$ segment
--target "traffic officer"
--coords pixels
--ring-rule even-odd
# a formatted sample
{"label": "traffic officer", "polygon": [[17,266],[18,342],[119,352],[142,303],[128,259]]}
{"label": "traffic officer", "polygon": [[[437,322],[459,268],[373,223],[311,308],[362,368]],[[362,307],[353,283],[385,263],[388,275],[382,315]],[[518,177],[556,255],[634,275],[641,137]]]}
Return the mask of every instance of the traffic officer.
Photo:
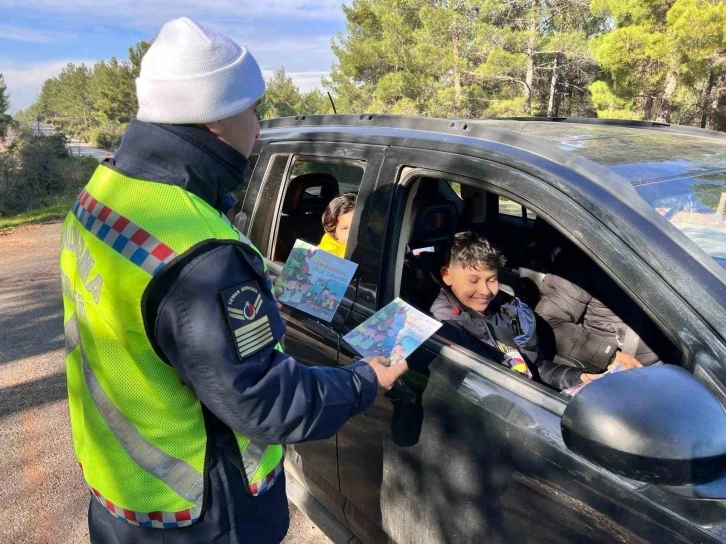
{"label": "traffic officer", "polygon": [[344,368],[309,367],[298,363],[279,347],[285,326],[278,312],[262,257],[254,246],[229,224],[222,212],[229,193],[241,186],[259,127],[256,109],[264,90],[264,80],[252,54],[223,35],[184,17],[165,24],[143,59],[137,84],[138,116],[130,125],[114,158],[100,165],[63,223],[61,260],[70,412],[75,453],[90,491],[89,528],[92,542],[279,542],[286,534],[289,522],[283,467],[283,445],[331,437],[348,420],[373,404],[378,387],[389,388],[406,369],[405,363],[391,368],[383,358],[368,359]]}

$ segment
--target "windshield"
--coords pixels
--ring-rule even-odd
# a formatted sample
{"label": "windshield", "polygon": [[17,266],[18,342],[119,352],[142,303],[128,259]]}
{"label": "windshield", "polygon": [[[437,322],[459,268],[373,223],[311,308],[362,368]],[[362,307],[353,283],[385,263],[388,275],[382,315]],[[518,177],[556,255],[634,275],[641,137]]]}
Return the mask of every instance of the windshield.
{"label": "windshield", "polygon": [[631,183],[641,197],[713,258],[721,267],[726,268],[726,142],[713,138],[702,138],[691,135],[614,126],[494,120],[484,122],[550,141],[564,150],[595,162],[610,169]]}
{"label": "windshield", "polygon": [[634,187],[642,198],[704,250],[720,265],[726,269],[726,172],[662,181],[645,182]]}

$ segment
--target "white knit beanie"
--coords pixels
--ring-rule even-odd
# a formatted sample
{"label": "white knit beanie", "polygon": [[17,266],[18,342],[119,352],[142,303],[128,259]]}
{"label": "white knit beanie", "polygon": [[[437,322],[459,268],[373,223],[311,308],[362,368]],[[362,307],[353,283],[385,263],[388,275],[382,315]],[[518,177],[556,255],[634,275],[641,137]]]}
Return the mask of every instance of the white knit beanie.
{"label": "white knit beanie", "polygon": [[137,117],[140,121],[175,124],[207,123],[228,118],[248,109],[263,95],[265,83],[256,60],[249,52],[221,33],[183,17],[170,21],[164,25],[142,60],[140,74],[136,81],[139,109]]}

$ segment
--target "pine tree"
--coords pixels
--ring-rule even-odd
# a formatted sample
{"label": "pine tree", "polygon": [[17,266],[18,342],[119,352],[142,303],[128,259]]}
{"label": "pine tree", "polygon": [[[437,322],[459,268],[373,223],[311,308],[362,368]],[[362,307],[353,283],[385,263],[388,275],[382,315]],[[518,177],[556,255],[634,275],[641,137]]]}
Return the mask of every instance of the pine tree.
{"label": "pine tree", "polygon": [[258,112],[261,119],[269,119],[290,116],[331,113],[331,109],[328,98],[320,90],[314,90],[301,94],[291,77],[287,75],[286,68],[282,67],[275,71],[273,75],[266,83],[266,90],[261,102]]}
{"label": "pine tree", "polygon": [[610,17],[614,24],[614,29],[593,41],[593,53],[600,66],[606,71],[611,92],[632,106],[634,115],[669,123],[677,110],[688,108],[695,102],[703,103],[703,94],[695,90],[711,77],[719,58],[723,58],[726,35],[726,4],[721,0],[631,0],[625,3],[618,0],[592,0],[592,11]]}
{"label": "pine tree", "polygon": [[6,84],[2,73],[0,73],[0,139],[4,138],[5,134],[12,121],[11,115],[6,114],[10,106],[9,97]]}

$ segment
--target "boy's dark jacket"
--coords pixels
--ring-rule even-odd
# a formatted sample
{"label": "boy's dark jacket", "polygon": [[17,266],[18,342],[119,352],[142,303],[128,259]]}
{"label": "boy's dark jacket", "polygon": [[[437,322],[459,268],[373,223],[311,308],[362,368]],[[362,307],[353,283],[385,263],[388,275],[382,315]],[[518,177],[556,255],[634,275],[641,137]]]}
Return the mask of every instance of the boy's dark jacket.
{"label": "boy's dark jacket", "polygon": [[504,354],[497,346],[497,342],[518,350],[525,360],[534,377],[546,384],[558,389],[565,389],[582,384],[580,377],[582,370],[552,362],[544,358],[541,353],[536,331],[536,323],[533,311],[517,298],[500,291],[488,307],[486,315],[479,315],[462,306],[451,290],[443,288],[432,305],[431,312],[434,318],[444,324],[438,334],[482,356],[504,364]]}

